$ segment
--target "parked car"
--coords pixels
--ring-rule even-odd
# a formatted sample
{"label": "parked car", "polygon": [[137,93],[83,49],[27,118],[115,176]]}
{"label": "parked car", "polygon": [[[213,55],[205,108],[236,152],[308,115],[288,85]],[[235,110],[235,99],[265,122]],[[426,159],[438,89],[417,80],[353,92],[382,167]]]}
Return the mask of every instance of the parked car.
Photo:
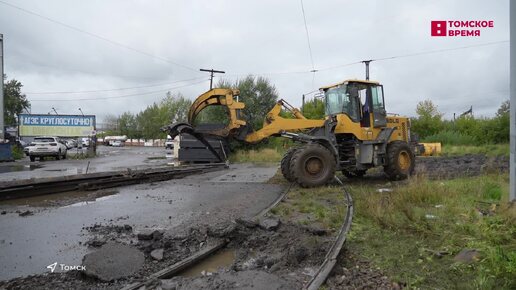
{"label": "parked car", "polygon": [[173,149],[174,147],[173,140],[170,135],[167,135],[167,138],[165,142],[165,148],[168,149]]}
{"label": "parked car", "polygon": [[20,140],[17,141],[19,145],[23,148],[23,151],[26,156],[29,156],[29,148],[28,148],[30,144],[20,139]]}
{"label": "parked car", "polygon": [[24,152],[26,156],[29,156],[29,150],[30,144],[28,145],[23,148],[23,152]]}
{"label": "parked car", "polygon": [[115,140],[117,141],[112,141],[111,146],[116,147],[121,147],[125,146],[125,142],[119,141],[121,140]]}
{"label": "parked car", "polygon": [[81,138],[80,140],[82,147],[89,147],[90,145],[90,139],[88,138]]}
{"label": "parked car", "polygon": [[68,148],[66,149],[71,149],[77,147],[77,144],[75,140],[71,139],[65,139],[67,140],[63,140],[65,145]]}
{"label": "parked car", "polygon": [[54,157],[58,160],[62,159],[66,159],[67,149],[63,141],[56,137],[36,137],[29,147],[29,155],[30,161],[35,161],[37,156],[41,161],[45,157],[50,156]]}

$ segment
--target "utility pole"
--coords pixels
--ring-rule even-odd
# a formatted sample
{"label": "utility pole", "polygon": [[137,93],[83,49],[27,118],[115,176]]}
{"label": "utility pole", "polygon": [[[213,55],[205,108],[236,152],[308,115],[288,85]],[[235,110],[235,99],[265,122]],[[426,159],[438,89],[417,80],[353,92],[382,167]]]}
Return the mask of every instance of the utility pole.
{"label": "utility pole", "polygon": [[509,3],[510,7],[510,77],[510,145],[510,178],[509,201],[516,201],[516,79],[515,81],[516,75],[516,4],[513,2]]}
{"label": "utility pole", "polygon": [[200,71],[206,72],[210,72],[210,91],[213,87],[213,83],[214,73],[219,73],[223,74],[225,73],[224,71],[220,71],[211,69],[210,70],[206,69],[200,69]]}
{"label": "utility pole", "polygon": [[302,102],[301,113],[304,113],[305,99],[305,94],[303,94],[302,97]]}
{"label": "utility pole", "polygon": [[361,62],[364,63],[366,66],[366,80],[369,80],[369,66],[370,62],[374,61],[372,60],[365,60]]}
{"label": "utility pole", "polygon": [[4,60],[3,39],[3,34],[0,34],[0,76],[1,80],[0,93],[0,141],[3,142],[5,141],[4,128],[5,128],[4,121]]}

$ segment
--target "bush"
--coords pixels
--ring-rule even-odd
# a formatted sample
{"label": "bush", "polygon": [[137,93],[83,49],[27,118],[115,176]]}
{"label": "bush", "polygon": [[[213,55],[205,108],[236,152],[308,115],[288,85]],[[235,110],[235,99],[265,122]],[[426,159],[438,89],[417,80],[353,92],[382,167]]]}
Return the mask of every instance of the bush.
{"label": "bush", "polygon": [[14,159],[17,160],[24,158],[25,154],[23,151],[23,148],[17,145],[13,145],[11,151],[12,149],[12,154]]}
{"label": "bush", "polygon": [[410,119],[412,123],[411,130],[426,142],[441,142],[448,145],[474,145],[501,144],[509,142],[510,128],[510,122],[508,102],[502,104],[495,117],[489,118],[475,118],[472,116],[462,116],[454,120],[442,120],[442,115],[431,101],[427,100],[419,103],[416,111],[419,117]]}
{"label": "bush", "polygon": [[423,139],[423,142],[440,142],[444,145],[468,145],[477,144],[478,142],[476,138],[472,136],[468,135],[455,131],[443,131],[438,133],[434,134]]}

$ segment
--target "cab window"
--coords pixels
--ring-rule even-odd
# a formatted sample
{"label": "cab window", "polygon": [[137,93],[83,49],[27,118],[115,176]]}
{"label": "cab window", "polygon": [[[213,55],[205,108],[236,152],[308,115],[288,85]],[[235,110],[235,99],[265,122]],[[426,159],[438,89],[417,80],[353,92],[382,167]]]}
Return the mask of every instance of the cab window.
{"label": "cab window", "polygon": [[371,86],[371,90],[373,107],[374,110],[380,109],[384,109],[384,105],[383,92],[382,86]]}

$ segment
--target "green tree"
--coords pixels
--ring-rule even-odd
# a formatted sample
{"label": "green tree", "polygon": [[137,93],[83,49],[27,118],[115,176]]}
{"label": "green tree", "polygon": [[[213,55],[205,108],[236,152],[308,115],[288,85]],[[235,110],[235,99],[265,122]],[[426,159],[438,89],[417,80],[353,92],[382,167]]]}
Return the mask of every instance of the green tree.
{"label": "green tree", "polygon": [[[240,92],[240,101],[246,104],[243,113],[247,122],[253,129],[257,130],[262,127],[265,116],[272,108],[278,100],[278,93],[274,85],[272,85],[268,79],[261,77],[257,77],[250,75],[243,79],[239,80],[232,84],[226,80],[221,80],[216,86],[220,88],[237,88]],[[227,120],[225,109],[213,109],[209,116],[204,118],[215,121],[220,120]]]}
{"label": "green tree", "polygon": [[163,116],[162,117],[163,120],[168,122],[166,125],[177,122],[186,122],[189,109],[192,104],[192,101],[186,98],[180,93],[174,96],[169,92],[167,92],[166,98],[162,100],[159,107],[161,108]]}
{"label": "green tree", "polygon": [[[5,125],[17,125],[17,116],[25,110],[29,110],[31,106],[25,95],[21,93],[21,88],[24,86],[17,79],[13,79],[6,82],[4,86],[4,110],[5,114],[4,118],[5,122]],[[4,75],[4,79],[6,79],[6,75]]]}
{"label": "green tree", "polygon": [[416,108],[416,112],[418,117],[412,120],[412,129],[419,137],[424,138],[435,134],[439,132],[443,129],[443,122],[442,118],[443,114],[439,111],[437,106],[433,104],[432,100],[425,100],[418,103]]}
{"label": "green tree", "polygon": [[132,138],[137,138],[141,137],[137,129],[137,120],[135,115],[129,112],[124,112],[118,119],[119,130],[121,135],[125,135],[129,138],[134,139]]}
{"label": "green tree", "polygon": [[137,128],[141,133],[142,137],[145,139],[153,139],[157,137],[163,137],[160,129],[162,125],[159,121],[159,109],[158,104],[154,103],[149,106],[144,110],[137,114],[137,122],[138,126]]}
{"label": "green tree", "polygon": [[496,116],[498,117],[506,115],[508,115],[510,111],[510,102],[509,100],[505,100],[501,105],[500,107],[497,111]]}
{"label": "green tree", "polygon": [[510,141],[510,102],[511,101],[507,100],[502,103],[500,107],[497,111],[496,116],[494,119],[495,134],[493,134],[494,142],[501,143],[505,143]]}
{"label": "green tree", "polygon": [[313,100],[306,102],[302,112],[305,117],[309,119],[323,119],[325,115],[325,106],[323,100],[322,100],[318,98],[314,98]]}
{"label": "green tree", "polygon": [[425,100],[420,102],[419,102],[416,107],[416,113],[419,117],[420,118],[436,118],[441,119],[443,115],[442,113],[438,111],[438,107],[436,105],[435,106],[431,100]]}
{"label": "green tree", "polygon": [[167,137],[165,133],[161,131],[161,128],[172,123],[179,122],[186,122],[188,111],[192,103],[191,100],[186,99],[182,94],[172,95],[169,91],[165,98],[158,103],[155,103],[149,106],[144,110],[139,113],[136,117],[137,128],[140,136],[146,139],[154,139]]}

